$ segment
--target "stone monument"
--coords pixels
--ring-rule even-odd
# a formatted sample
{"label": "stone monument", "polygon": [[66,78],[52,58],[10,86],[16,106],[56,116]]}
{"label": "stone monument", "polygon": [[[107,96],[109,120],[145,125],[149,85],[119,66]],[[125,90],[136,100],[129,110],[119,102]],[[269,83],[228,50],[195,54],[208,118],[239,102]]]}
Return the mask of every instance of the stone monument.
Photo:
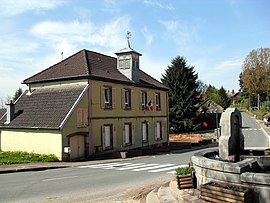
{"label": "stone monument", "polygon": [[237,109],[233,108],[227,108],[225,112],[223,113],[222,113],[220,122],[221,130],[221,135],[219,141],[219,156],[221,160],[233,162],[239,161],[239,156],[243,153],[244,149],[244,140],[242,132],[241,133],[242,119],[241,114]]}

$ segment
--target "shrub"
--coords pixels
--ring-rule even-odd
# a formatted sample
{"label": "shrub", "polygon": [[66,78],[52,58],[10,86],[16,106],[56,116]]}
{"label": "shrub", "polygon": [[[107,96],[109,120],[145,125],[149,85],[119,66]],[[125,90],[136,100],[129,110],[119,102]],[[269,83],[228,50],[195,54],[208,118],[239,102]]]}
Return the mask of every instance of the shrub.
{"label": "shrub", "polygon": [[58,158],[54,155],[52,154],[46,155],[34,153],[30,153],[19,151],[6,152],[0,151],[0,165],[9,164],[25,163],[38,162],[53,162],[58,161]]}
{"label": "shrub", "polygon": [[187,167],[183,168],[179,168],[175,169],[176,173],[176,175],[184,175],[192,173],[193,170],[195,170],[191,167]]}

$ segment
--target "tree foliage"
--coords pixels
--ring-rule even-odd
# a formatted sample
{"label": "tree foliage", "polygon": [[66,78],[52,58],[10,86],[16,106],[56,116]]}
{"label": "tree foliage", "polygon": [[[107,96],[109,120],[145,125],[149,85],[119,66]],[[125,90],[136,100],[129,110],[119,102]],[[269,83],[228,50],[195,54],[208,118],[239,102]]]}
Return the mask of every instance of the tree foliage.
{"label": "tree foliage", "polygon": [[16,101],[20,96],[23,92],[21,87],[19,87],[16,91],[13,97],[13,101]]}
{"label": "tree foliage", "polygon": [[242,66],[242,85],[244,89],[246,89],[247,92],[251,94],[258,94],[267,93],[267,92],[270,88],[270,48],[261,48],[255,50],[255,49],[250,52],[245,59]]}
{"label": "tree foliage", "polygon": [[192,130],[197,127],[194,124],[195,116],[197,109],[196,105],[198,102],[198,98],[199,94],[198,89],[198,76],[195,72],[193,66],[188,65],[184,57],[178,56],[171,61],[171,65],[169,65],[161,79],[162,83],[169,88],[169,118],[170,128],[176,133]]}
{"label": "tree foliage", "polygon": [[215,86],[209,85],[206,92],[207,97],[224,108],[225,109],[229,107],[231,103],[231,101],[224,87],[222,85],[220,89],[217,89]]}
{"label": "tree foliage", "polygon": [[224,89],[222,85],[221,87],[218,91],[219,97],[220,97],[220,101],[219,104],[225,109],[229,107],[231,103],[231,101],[227,94],[225,89]]}

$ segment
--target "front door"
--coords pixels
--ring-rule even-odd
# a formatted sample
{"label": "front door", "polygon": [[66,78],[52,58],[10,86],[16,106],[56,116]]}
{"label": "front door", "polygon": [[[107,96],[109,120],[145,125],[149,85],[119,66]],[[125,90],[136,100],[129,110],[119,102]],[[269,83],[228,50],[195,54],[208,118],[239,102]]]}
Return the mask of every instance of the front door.
{"label": "front door", "polygon": [[82,135],[75,135],[71,137],[70,138],[70,160],[76,160],[83,159],[85,156],[85,137]]}

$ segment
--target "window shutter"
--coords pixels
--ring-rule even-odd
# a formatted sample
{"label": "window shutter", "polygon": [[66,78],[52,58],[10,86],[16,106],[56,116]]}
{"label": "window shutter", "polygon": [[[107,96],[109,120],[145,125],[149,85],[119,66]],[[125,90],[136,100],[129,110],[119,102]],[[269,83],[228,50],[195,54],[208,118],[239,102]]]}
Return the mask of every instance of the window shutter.
{"label": "window shutter", "polygon": [[142,110],[143,110],[142,105],[142,99],[143,95],[142,90],[139,94],[139,109]]}
{"label": "window shutter", "polygon": [[124,147],[126,144],[125,129],[125,125],[123,125],[122,132],[122,146]]}
{"label": "window shutter", "polygon": [[112,102],[111,100],[112,104],[112,108],[115,109],[116,107],[116,88],[112,88]]}
{"label": "window shutter", "polygon": [[116,128],[117,127],[113,126],[113,148],[115,148],[117,144],[117,136],[116,138],[117,135]]}
{"label": "window shutter", "polygon": [[122,89],[122,103],[121,106],[122,104],[122,109],[125,109],[125,89]]}
{"label": "window shutter", "polygon": [[162,140],[165,135],[165,126],[162,122],[161,124],[161,130],[162,128],[161,133],[161,138]]}
{"label": "window shutter", "polygon": [[101,137],[102,145],[102,149],[105,150],[106,149],[105,144],[105,126],[101,126],[101,135],[102,133]]}
{"label": "window shutter", "polygon": [[131,110],[135,109],[134,108],[134,101],[133,103],[134,96],[134,92],[131,88],[131,93],[130,100]]}
{"label": "window shutter", "polygon": [[106,87],[102,86],[100,92],[100,105],[101,109],[104,109],[105,107],[105,103],[104,99],[105,93],[105,88]]}
{"label": "window shutter", "polygon": [[133,146],[135,143],[135,125],[133,125],[135,124],[131,125],[132,130],[131,131],[131,142]]}
{"label": "window shutter", "polygon": [[83,123],[84,127],[88,126],[88,111],[89,110],[85,109],[83,111]]}
{"label": "window shutter", "polygon": [[153,100],[152,101],[153,105],[153,109],[156,110],[156,93],[153,93]]}
{"label": "window shutter", "polygon": [[77,111],[77,127],[82,127],[83,120],[82,119],[82,113],[83,113],[81,108],[78,108]]}
{"label": "window shutter", "polygon": [[154,127],[155,133],[154,131],[155,139],[156,141],[157,139],[157,135],[158,137],[157,130],[157,121],[155,124],[155,129]]}

